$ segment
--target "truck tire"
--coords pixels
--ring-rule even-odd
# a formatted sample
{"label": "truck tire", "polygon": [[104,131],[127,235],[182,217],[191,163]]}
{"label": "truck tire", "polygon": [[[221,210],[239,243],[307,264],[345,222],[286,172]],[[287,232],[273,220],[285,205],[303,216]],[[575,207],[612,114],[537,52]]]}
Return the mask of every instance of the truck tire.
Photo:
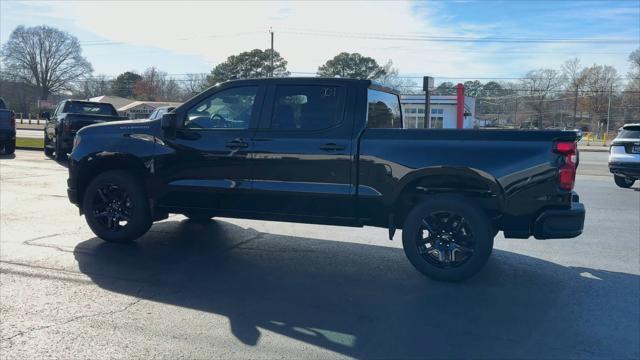
{"label": "truck tire", "polygon": [[623,176],[615,175],[614,176],[614,180],[616,184],[617,185],[622,188],[630,188],[635,183],[635,179],[627,178]]}
{"label": "truck tire", "polygon": [[140,179],[127,172],[119,170],[111,170],[98,175],[88,185],[83,197],[83,211],[88,225],[97,236],[105,241],[123,243],[133,241],[146,233],[152,224],[151,213],[149,203],[145,189]]}
{"label": "truck tire", "polygon": [[5,144],[5,154],[10,155],[15,153],[16,144],[16,140],[14,139],[9,141]]}
{"label": "truck tire", "polygon": [[62,150],[60,137],[56,137],[56,140],[54,150],[55,156],[55,160],[60,162],[65,160],[67,154]]}
{"label": "truck tire", "polygon": [[416,269],[429,278],[440,281],[462,281],[476,274],[484,266],[492,251],[495,231],[490,220],[481,208],[476,204],[460,196],[452,195],[436,195],[425,200],[414,207],[406,218],[402,234],[404,251],[409,260]]}
{"label": "truck tire", "polygon": [[50,142],[48,138],[45,133],[44,140],[44,152],[45,156],[50,157],[52,157],[54,153],[54,150],[51,146]]}

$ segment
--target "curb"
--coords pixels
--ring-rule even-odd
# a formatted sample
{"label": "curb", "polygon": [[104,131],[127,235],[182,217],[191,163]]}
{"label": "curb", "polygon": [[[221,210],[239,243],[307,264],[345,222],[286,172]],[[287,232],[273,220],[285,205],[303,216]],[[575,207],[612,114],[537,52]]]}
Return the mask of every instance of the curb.
{"label": "curb", "polygon": [[16,149],[24,150],[39,151],[43,151],[43,148],[30,147],[16,146]]}
{"label": "curb", "polygon": [[608,148],[600,149],[595,149],[583,148],[579,148],[579,151],[582,152],[600,152],[609,153],[609,149]]}

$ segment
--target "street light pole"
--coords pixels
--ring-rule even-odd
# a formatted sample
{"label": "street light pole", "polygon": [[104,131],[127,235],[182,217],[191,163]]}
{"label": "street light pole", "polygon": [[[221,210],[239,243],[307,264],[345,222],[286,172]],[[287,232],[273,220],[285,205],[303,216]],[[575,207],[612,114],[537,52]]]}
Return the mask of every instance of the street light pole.
{"label": "street light pole", "polygon": [[606,147],[606,143],[609,130],[610,120],[611,100],[612,90],[613,84],[611,84],[610,87],[610,89],[608,101],[608,105],[607,118],[605,136],[603,137],[604,139],[604,144]]}
{"label": "street light pole", "polygon": [[271,45],[270,62],[270,77],[273,77],[274,73],[274,31],[273,33],[271,26],[269,30],[270,34]]}
{"label": "street light pole", "polygon": [[433,77],[425,76],[423,79],[423,89],[425,92],[425,117],[424,126],[426,125],[427,128],[431,128],[430,103],[430,92],[432,88],[433,90],[434,85],[434,81]]}

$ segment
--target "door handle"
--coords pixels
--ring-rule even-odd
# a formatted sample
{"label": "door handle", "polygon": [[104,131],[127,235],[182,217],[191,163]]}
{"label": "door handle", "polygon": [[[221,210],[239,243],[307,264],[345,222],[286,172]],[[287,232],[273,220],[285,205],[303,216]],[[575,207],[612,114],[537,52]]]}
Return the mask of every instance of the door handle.
{"label": "door handle", "polygon": [[235,149],[242,148],[246,148],[250,145],[248,143],[243,141],[240,139],[234,139],[226,144],[226,147]]}
{"label": "door handle", "polygon": [[320,147],[321,150],[330,151],[336,151],[345,150],[346,147],[342,145],[340,145],[333,143],[329,143],[321,146]]}

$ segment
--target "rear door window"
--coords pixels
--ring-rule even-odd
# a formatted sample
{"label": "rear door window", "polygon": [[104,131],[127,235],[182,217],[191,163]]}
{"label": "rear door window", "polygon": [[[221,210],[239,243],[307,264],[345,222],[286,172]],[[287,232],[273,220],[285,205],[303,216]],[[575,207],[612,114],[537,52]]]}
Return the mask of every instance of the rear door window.
{"label": "rear door window", "polygon": [[400,104],[399,97],[394,94],[372,89],[368,89],[368,106],[367,127],[372,128],[402,128],[402,117],[400,109]]}
{"label": "rear door window", "polygon": [[305,130],[309,131],[325,129],[332,127],[340,123],[343,117],[344,101],[345,93],[343,88],[338,86],[305,85],[280,85],[276,87],[273,111],[272,115],[270,128],[273,130]]}

